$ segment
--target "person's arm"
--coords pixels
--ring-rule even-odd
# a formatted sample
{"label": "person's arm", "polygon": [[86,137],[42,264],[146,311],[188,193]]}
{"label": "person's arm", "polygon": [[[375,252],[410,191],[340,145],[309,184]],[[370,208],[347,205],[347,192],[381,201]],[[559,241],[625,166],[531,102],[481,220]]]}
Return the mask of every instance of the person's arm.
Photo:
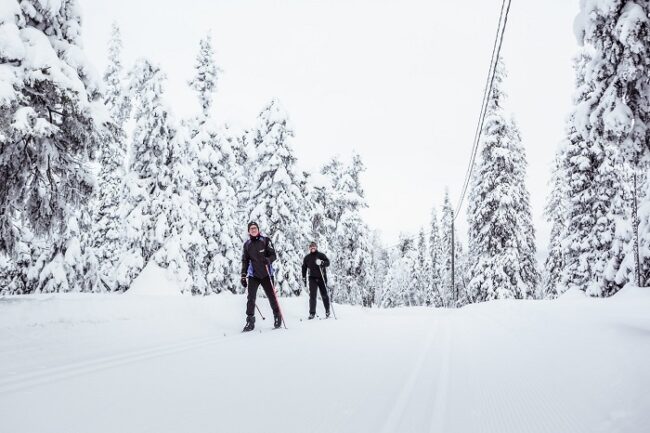
{"label": "person's arm", "polygon": [[326,255],[323,253],[319,253],[319,257],[321,261],[321,265],[320,266],[324,267],[328,267],[330,264],[330,262]]}
{"label": "person's arm", "polygon": [[276,252],[272,244],[271,238],[267,238],[267,245],[265,251],[265,256],[267,259],[269,264],[274,262],[277,258]]}
{"label": "person's arm", "polygon": [[243,278],[247,277],[250,261],[250,257],[247,250],[247,246],[245,242],[243,249],[242,259],[241,276]]}
{"label": "person's arm", "polygon": [[302,269],[302,275],[303,281],[306,277],[307,275],[307,268],[308,270],[307,262],[307,258],[306,256],[303,260]]}

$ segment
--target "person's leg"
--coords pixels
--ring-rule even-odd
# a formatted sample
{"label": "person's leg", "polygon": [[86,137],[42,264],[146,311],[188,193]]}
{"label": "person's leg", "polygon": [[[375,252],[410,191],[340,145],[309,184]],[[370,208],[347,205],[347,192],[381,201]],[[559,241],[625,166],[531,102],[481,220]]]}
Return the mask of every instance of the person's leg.
{"label": "person's leg", "polygon": [[256,297],[257,291],[260,284],[260,280],[254,277],[248,277],[248,287],[247,304],[246,313],[247,317],[254,317],[255,313],[255,309]]}
{"label": "person's leg", "polygon": [[329,313],[330,309],[330,302],[329,297],[327,292],[327,288],[325,282],[321,279],[318,280],[318,285],[326,313]]}
{"label": "person's leg", "polygon": [[266,295],[269,300],[270,305],[274,315],[274,317],[278,317],[280,315],[278,303],[276,296],[274,292],[271,280],[268,276],[266,279],[261,280],[261,284],[264,291]]}
{"label": "person's leg", "polygon": [[317,297],[317,289],[318,289],[316,280],[310,277],[309,282],[309,314],[311,315],[315,315],[316,311]]}

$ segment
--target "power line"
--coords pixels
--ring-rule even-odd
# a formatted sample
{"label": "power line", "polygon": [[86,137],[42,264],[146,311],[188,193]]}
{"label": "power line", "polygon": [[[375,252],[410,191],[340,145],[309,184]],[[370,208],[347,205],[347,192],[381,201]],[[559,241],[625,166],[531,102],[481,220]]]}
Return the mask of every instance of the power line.
{"label": "power line", "polygon": [[492,90],[496,68],[500,54],[501,49],[511,3],[511,0],[503,0],[496,34],[492,52],[491,61],[484,89],[483,98],[478,122],[476,127],[473,146],[460,197],[453,218],[454,222],[462,207],[474,166],[481,134],[489,100],[489,96]]}

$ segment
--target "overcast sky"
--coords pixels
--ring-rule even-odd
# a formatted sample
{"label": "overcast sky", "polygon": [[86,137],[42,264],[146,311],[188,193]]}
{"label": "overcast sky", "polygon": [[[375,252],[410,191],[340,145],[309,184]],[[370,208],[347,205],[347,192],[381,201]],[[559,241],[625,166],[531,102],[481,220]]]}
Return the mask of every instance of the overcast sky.
{"label": "overcast sky", "polygon": [[[387,244],[395,243],[400,231],[413,232],[429,222],[431,206],[441,207],[445,187],[449,187],[454,205],[461,188],[472,142],[502,0],[465,0],[459,3],[439,0],[195,0],[184,2],[173,0],[80,0],[83,9],[85,49],[97,68],[103,72],[111,21],[115,21],[122,27],[125,65],[143,56],[161,64],[168,76],[168,97],[177,116],[189,116],[199,108],[186,83],[191,76],[200,38],[210,30],[223,74],[216,99],[216,117],[239,127],[252,124],[263,104],[277,96],[288,111],[296,133],[294,144],[301,168],[315,172],[328,159],[337,154],[347,159],[355,149],[368,167],[363,179],[369,207],[364,216],[371,227],[380,229]],[[529,161],[528,180],[540,250],[546,250],[549,228],[543,218],[543,208],[548,189],[549,170],[556,146],[563,137],[564,120],[570,108],[573,84],[572,59],[577,47],[571,24],[578,9],[578,0],[513,0],[502,52],[509,74],[506,84],[510,108],[520,126]],[[465,231],[465,218],[462,214],[460,230]]]}

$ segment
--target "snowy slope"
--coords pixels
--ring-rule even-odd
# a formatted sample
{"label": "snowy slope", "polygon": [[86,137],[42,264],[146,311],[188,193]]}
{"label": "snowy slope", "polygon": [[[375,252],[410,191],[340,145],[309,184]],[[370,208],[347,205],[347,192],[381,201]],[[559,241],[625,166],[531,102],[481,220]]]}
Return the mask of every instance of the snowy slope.
{"label": "snowy slope", "polygon": [[[0,428],[1,432],[112,432],[253,432],[258,433],[327,432],[555,432],[646,432],[650,423],[650,291],[627,289],[609,300],[596,300],[570,295],[555,301],[499,301],[453,310],[410,309],[370,310],[337,305],[339,320],[301,321],[306,312],[306,298],[282,299],[289,330],[271,330],[270,320],[257,320],[262,333],[241,334],[245,298],[226,294],[211,297],[123,295],[66,295],[1,298],[0,305]],[[265,299],[258,301],[266,315],[269,309]]]}

